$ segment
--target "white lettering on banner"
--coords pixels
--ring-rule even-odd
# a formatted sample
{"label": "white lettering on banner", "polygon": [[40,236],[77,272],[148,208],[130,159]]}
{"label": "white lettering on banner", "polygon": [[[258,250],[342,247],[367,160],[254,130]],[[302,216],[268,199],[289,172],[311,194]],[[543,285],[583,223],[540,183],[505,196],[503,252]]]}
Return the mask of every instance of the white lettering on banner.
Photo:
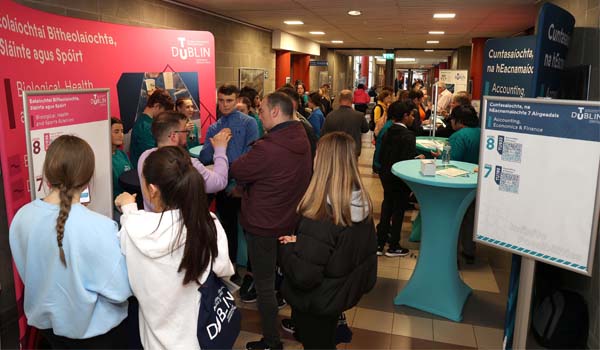
{"label": "white lettering on banner", "polygon": [[579,112],[571,112],[571,118],[581,120],[600,120],[600,110],[588,110],[586,111],[584,107],[578,107]]}
{"label": "white lettering on banner", "polygon": [[32,24],[28,21],[25,23],[20,22],[16,17],[10,18],[7,13],[0,18],[0,29],[4,29],[12,32],[28,36],[44,39],[46,38],[45,36],[44,25],[38,27],[36,24]]}
{"label": "white lettering on banner", "polygon": [[549,26],[548,33],[548,39],[551,41],[556,42],[568,47],[570,42],[570,36],[561,29],[555,29],[554,23],[553,23]]}
{"label": "white lettering on banner", "polygon": [[210,48],[204,47],[193,47],[193,45],[203,45],[203,42],[195,42],[189,41],[184,37],[178,37],[179,47],[171,46],[171,53],[174,58],[179,58],[183,60],[187,60],[189,58],[206,58],[210,57]]}
{"label": "white lettering on banner", "polygon": [[515,85],[516,86],[508,86],[498,85],[494,83],[491,90],[496,93],[498,94],[505,95],[509,95],[523,97],[525,93],[525,89]]}
{"label": "white lettering on banner", "polygon": [[491,48],[488,53],[488,57],[492,59],[529,59],[534,58],[534,54],[532,48],[522,48],[524,49],[505,50],[501,50],[497,51]]}

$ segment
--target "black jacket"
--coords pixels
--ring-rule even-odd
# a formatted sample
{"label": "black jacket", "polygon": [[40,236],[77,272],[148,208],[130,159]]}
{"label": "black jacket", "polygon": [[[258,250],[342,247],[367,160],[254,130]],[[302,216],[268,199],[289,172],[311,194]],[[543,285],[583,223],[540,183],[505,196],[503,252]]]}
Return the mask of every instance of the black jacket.
{"label": "black jacket", "polygon": [[417,154],[416,149],[416,137],[414,132],[400,125],[393,124],[387,131],[384,136],[381,147],[380,156],[381,169],[380,172],[383,186],[385,191],[410,191],[407,185],[399,178],[391,172],[391,168],[395,163],[406,160],[414,159]]}
{"label": "black jacket", "polygon": [[284,271],[284,279],[282,291],[285,298],[292,307],[304,312],[322,315],[337,315],[355,306],[363,294],[368,292],[374,287],[377,277],[376,234],[372,218],[368,218],[349,227],[336,226],[331,221],[316,221],[303,217],[299,226],[296,244],[289,244],[281,246],[281,265]]}
{"label": "black jacket", "polygon": [[321,136],[323,136],[330,132],[338,131],[345,132],[351,136],[352,136],[355,142],[357,156],[361,155],[361,149],[362,143],[361,138],[361,134],[369,131],[369,127],[364,114],[355,110],[348,106],[341,106],[327,115],[321,131]]}

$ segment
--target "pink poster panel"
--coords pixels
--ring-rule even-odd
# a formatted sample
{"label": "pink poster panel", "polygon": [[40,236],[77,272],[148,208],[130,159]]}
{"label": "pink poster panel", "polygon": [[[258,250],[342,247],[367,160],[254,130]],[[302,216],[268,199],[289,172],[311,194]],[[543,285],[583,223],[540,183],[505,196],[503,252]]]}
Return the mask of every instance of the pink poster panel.
{"label": "pink poster panel", "polygon": [[36,96],[28,96],[28,102],[30,122],[30,129],[33,130],[62,127],[77,124],[92,123],[90,122],[106,120],[107,98],[106,94],[96,93],[87,93],[85,94],[63,95],[64,94]]}

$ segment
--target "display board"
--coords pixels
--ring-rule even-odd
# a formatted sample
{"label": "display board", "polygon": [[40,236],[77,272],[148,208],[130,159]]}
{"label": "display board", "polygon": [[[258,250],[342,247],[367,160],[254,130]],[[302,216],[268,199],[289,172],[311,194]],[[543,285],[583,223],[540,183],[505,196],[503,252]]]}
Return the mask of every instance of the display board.
{"label": "display board", "polygon": [[440,69],[439,74],[439,81],[444,82],[448,90],[453,93],[461,91],[468,91],[468,70],[454,70]]}
{"label": "display board", "polygon": [[43,165],[47,150],[52,141],[62,135],[75,135],[85,140],[94,151],[95,161],[94,175],[89,186],[91,200],[87,208],[112,218],[112,155],[110,128],[110,98],[109,89],[85,90],[29,91],[24,92],[23,99],[27,144],[27,153],[29,177],[29,187],[32,200],[45,197],[49,193],[49,189],[43,178]]}
{"label": "display board", "polygon": [[475,239],[481,243],[489,245],[590,276],[598,224],[600,193],[599,189],[600,169],[600,102],[492,97],[485,96],[483,101],[482,112],[482,139],[480,153],[480,169],[476,219]]}

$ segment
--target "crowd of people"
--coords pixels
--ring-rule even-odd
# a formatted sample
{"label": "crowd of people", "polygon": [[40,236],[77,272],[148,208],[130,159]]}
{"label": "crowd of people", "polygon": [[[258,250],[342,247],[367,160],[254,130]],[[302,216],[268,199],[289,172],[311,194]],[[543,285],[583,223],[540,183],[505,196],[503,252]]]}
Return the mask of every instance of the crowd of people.
{"label": "crowd of people", "polygon": [[[43,170],[49,193],[19,209],[10,227],[10,243],[16,266],[25,284],[24,308],[29,324],[39,329],[52,348],[165,348],[200,349],[197,332],[201,296],[199,290],[211,273],[240,285],[241,302],[256,302],[261,320],[262,338],[248,343],[246,349],[282,349],[277,313],[279,308],[289,302],[293,315],[281,323],[308,349],[335,349],[336,332],[346,312],[374,287],[377,275],[377,254],[392,257],[407,255],[409,250],[400,246],[400,235],[404,212],[408,208],[410,189],[389,171],[395,162],[416,158],[415,139],[428,123],[430,111],[425,90],[418,86],[404,95],[385,88],[377,96],[372,115],[376,149],[372,168],[379,174],[384,190],[380,221],[376,230],[372,216],[373,205],[358,171],[362,135],[371,129],[365,114],[371,98],[362,85],[355,90],[341,90],[335,100],[337,108],[333,110],[328,85],[309,93],[301,81],[294,86],[289,84],[261,98],[255,89],[223,85],[217,89],[218,120],[208,128],[199,158],[190,157],[188,150],[201,144],[197,127],[191,120],[195,111],[192,98],[173,100],[167,91],[155,89],[132,129],[129,155],[121,148],[124,142],[123,123],[117,118],[111,118],[113,194],[118,223],[86,208],[79,200],[81,191],[89,185],[94,173],[94,152],[83,139],[68,135],[59,136],[48,148]],[[454,159],[478,163],[478,120],[466,93],[457,92],[448,99],[447,124],[454,133],[450,138]],[[119,175],[134,168],[140,179],[140,194],[129,193],[119,186]],[[242,227],[249,257],[245,269],[238,265],[238,230]],[[464,254],[474,257],[474,244],[466,238],[462,240]],[[137,196],[143,197],[143,207],[138,207]],[[209,210],[214,202],[215,214]]]}

